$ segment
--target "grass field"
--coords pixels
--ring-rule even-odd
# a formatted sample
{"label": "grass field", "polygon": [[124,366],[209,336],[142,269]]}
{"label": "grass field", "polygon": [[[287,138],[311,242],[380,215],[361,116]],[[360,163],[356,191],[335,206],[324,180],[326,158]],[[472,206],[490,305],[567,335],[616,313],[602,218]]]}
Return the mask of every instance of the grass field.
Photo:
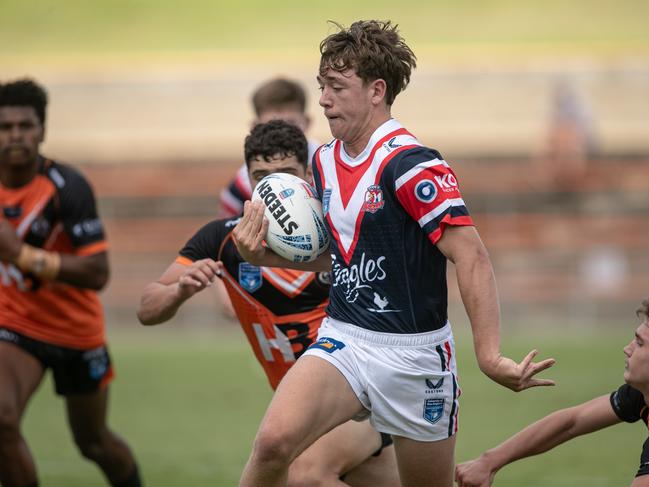
{"label": "grass field", "polygon": [[[147,485],[156,487],[221,486],[236,485],[258,423],[270,397],[269,387],[239,330],[179,332],[169,326],[155,329],[115,330],[111,341],[118,377],[112,389],[111,422],[115,430],[128,438],[138,457]],[[508,333],[504,342],[503,351],[513,357],[520,357],[532,347],[538,347],[544,357],[555,356],[558,364],[545,376],[558,380],[558,387],[533,390],[517,395],[495,385],[478,372],[466,331],[458,330],[458,355],[462,390],[460,428],[456,457],[462,461],[470,458],[551,410],[572,405],[617,388],[622,381],[623,359],[621,349],[631,336],[633,323],[628,330],[594,333],[571,331]],[[500,471],[495,486],[612,486],[629,485],[638,465],[640,451],[647,432],[638,424],[622,424],[586,438],[578,439],[543,456],[525,460]],[[49,487],[74,487],[103,485],[100,472],[76,455],[65,426],[62,404],[53,394],[48,379],[30,405],[24,425],[24,429],[37,459],[42,485]]]}

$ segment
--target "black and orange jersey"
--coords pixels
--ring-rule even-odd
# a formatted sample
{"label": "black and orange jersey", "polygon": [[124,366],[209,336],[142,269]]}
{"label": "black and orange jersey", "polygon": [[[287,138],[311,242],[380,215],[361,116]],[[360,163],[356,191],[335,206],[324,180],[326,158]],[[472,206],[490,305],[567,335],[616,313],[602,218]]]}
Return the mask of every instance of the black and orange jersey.
{"label": "black and orange jersey", "polygon": [[[0,217],[13,225],[18,236],[27,244],[47,250],[80,256],[93,255],[107,250],[102,223],[98,217],[93,192],[85,178],[78,171],[68,166],[45,159],[36,176],[25,186],[18,188],[6,188],[0,184],[0,203],[2,210]],[[63,283],[41,281],[30,273],[24,273],[12,263],[0,262],[0,325],[34,339],[60,346],[79,349],[95,348],[104,344],[105,339],[103,311],[96,292],[71,286]]]}
{"label": "black and orange jersey", "polygon": [[[623,421],[631,423],[641,420],[649,429],[649,408],[645,402],[644,395],[638,390],[625,383],[610,395],[610,402],[613,409],[617,416]],[[636,476],[649,475],[649,438],[644,443],[641,454],[640,463]]]}
{"label": "black and orange jersey", "polygon": [[316,338],[328,302],[330,274],[253,266],[241,258],[231,237],[231,231],[239,219],[214,220],[199,230],[186,244],[176,262],[185,265],[206,258],[222,261],[226,270],[223,279],[237,316],[255,354],[267,375],[274,390],[281,379],[296,360]]}

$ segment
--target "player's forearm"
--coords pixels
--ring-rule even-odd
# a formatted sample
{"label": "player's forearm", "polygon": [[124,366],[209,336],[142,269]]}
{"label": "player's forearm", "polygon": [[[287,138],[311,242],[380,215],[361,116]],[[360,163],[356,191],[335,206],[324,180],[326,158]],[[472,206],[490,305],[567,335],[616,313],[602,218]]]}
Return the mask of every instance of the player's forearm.
{"label": "player's forearm", "polygon": [[270,267],[288,268],[305,271],[322,272],[331,271],[332,265],[331,256],[329,252],[325,252],[319,256],[314,260],[310,262],[293,262],[283,258],[269,249],[267,249],[264,256],[263,261],[255,262],[249,262],[255,265]]}
{"label": "player's forearm", "polygon": [[483,456],[495,472],[504,466],[517,460],[545,452],[573,438],[596,431],[620,422],[610,405],[609,395],[604,395],[577,406],[560,410],[549,415],[530,425],[498,446],[486,452]]}
{"label": "player's forearm", "polygon": [[144,288],[137,313],[139,321],[144,325],[155,325],[163,323],[173,318],[186,299],[181,296],[178,291],[178,283],[166,285],[156,282],[149,284]]}
{"label": "player's forearm", "polygon": [[479,251],[471,258],[456,261],[456,267],[459,290],[468,316],[471,324],[475,351],[479,366],[483,372],[487,373],[500,356],[500,313],[498,301],[497,289],[492,267],[486,251]]}

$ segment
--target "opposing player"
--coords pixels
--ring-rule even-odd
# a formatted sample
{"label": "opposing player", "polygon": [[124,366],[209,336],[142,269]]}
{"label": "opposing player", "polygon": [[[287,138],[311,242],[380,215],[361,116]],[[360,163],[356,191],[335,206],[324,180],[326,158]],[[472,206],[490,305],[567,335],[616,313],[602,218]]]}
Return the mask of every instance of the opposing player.
{"label": "opposing player", "polygon": [[[320,45],[321,59],[317,78],[322,92],[320,102],[335,139],[317,151],[312,171],[332,240],[331,255],[299,268],[326,269],[333,265],[330,304],[316,341],[282,380],[259,429],[253,450],[241,481],[242,486],[284,486],[289,463],[321,435],[352,418],[367,416],[378,431],[393,435],[401,480],[405,486],[451,486],[453,479],[454,449],[460,389],[457,380],[453,337],[447,315],[446,260],[455,263],[460,291],[471,322],[477,359],[481,370],[498,383],[517,391],[553,382],[534,378],[535,374],[552,365],[553,359],[533,364],[534,350],[519,364],[501,355],[499,348],[499,307],[491,263],[462,199],[455,176],[438,151],[426,148],[390,114],[396,95],[406,87],[416,58],[391,22],[361,21],[326,38]],[[268,223],[263,217],[263,204],[246,202],[242,220],[233,233],[241,254],[252,264],[281,265],[281,259],[261,245]]]}
{"label": "opposing player", "polygon": [[[487,451],[477,459],[456,466],[456,480],[460,487],[487,487],[492,484],[495,474],[503,467],[517,460],[545,452],[578,436],[594,432],[609,426],[623,422],[632,423],[641,420],[648,427],[649,402],[649,299],[645,299],[636,314],[642,321],[635,331],[634,339],[623,349],[626,359],[624,376],[625,384],[610,394],[606,394],[574,407],[557,411],[545,417],[521,431],[494,448]],[[631,486],[636,487],[649,487],[649,439],[644,443],[640,458],[640,465]]]}
{"label": "opposing player", "polygon": [[[155,325],[169,320],[186,300],[215,282],[217,275],[223,279],[241,325],[258,360],[264,369],[274,390],[296,360],[313,342],[325,313],[330,285],[330,274],[259,267],[246,263],[236,251],[231,232],[239,219],[224,219],[210,222],[198,231],[187,243],[176,260],[158,280],[147,285],[143,292],[137,316],[144,325]],[[389,436],[380,434],[365,421],[345,423],[315,443],[292,463],[289,473],[290,485],[342,485],[341,476],[352,485],[383,486],[399,485],[393,447],[381,448],[391,443]],[[245,157],[251,182],[256,183],[269,173],[286,172],[307,179],[307,141],[298,127],[279,120],[255,126],[245,141]]]}
{"label": "opposing player", "polygon": [[[311,121],[306,112],[307,97],[303,88],[298,82],[283,78],[276,78],[265,82],[255,90],[252,96],[252,103],[255,115],[253,126],[259,123],[265,123],[271,120],[283,120],[293,124],[299,128],[306,134],[309,128]],[[219,198],[220,203],[219,212],[219,217],[223,218],[239,216],[242,212],[244,202],[250,199],[252,190],[248,174],[247,164],[244,162],[237,172],[234,179],[221,191]],[[312,140],[308,140],[308,160],[311,161],[313,155],[320,144]]]}
{"label": "opposing player", "polygon": [[108,385],[113,375],[105,337],[103,312],[96,292],[105,286],[109,273],[106,244],[102,224],[97,215],[93,192],[83,176],[72,168],[42,156],[38,150],[44,138],[47,95],[43,88],[30,79],[0,85],[0,271],[0,471],[0,484],[6,487],[37,486],[37,476],[35,464],[20,430],[20,423],[27,404],[41,382],[47,369],[52,369],[56,393],[65,398],[69,425],[80,452],[100,467],[112,486],[141,486],[135,458],[126,443],[107,427]]}

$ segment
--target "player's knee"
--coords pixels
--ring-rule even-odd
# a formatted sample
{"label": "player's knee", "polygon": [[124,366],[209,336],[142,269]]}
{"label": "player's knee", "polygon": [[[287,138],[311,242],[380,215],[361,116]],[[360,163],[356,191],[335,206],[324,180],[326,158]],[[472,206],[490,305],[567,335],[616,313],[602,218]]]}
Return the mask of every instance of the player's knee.
{"label": "player's knee", "polygon": [[8,403],[0,401],[0,442],[10,439],[11,437],[19,435],[20,415],[19,411],[12,405]]}
{"label": "player's knee", "polygon": [[79,434],[75,434],[74,439],[77,447],[82,456],[91,461],[97,461],[105,457],[109,449],[109,442],[106,435],[100,434],[95,435]]}
{"label": "player's knee", "polygon": [[294,447],[295,443],[290,440],[287,436],[275,431],[261,431],[255,440],[253,456],[256,462],[268,465],[270,467],[275,466],[280,467],[284,467],[290,464],[294,457]]}

